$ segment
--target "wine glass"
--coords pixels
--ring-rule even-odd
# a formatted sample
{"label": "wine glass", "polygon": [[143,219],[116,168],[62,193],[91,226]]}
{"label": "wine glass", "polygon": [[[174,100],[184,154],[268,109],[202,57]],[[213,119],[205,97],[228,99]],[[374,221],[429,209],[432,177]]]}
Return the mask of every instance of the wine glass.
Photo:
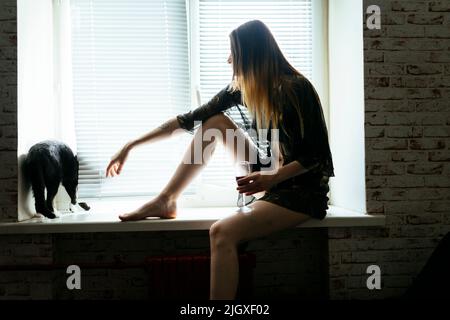
{"label": "wine glass", "polygon": [[[238,161],[235,166],[235,173],[236,181],[246,176],[251,173],[250,167],[250,163],[247,161]],[[243,193],[239,193],[238,196],[237,205],[239,209],[240,212],[247,212],[251,211],[251,208],[247,207],[246,204],[246,195]]]}

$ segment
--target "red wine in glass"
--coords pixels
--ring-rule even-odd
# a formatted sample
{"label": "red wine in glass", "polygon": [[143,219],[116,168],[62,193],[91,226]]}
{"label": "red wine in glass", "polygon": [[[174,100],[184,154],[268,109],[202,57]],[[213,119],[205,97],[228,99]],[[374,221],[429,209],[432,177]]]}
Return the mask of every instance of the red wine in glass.
{"label": "red wine in glass", "polygon": [[[250,173],[250,165],[248,161],[238,161],[235,167],[235,171],[236,181],[246,176]],[[246,203],[245,194],[241,193],[239,193],[238,198],[238,204],[237,202],[239,209],[245,211],[249,211],[250,209],[244,204]]]}

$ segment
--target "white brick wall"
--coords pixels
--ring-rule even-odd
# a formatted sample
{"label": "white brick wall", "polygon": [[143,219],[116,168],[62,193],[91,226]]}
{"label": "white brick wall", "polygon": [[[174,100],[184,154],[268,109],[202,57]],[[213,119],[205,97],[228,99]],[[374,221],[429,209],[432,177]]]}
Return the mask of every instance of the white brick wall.
{"label": "white brick wall", "polygon": [[17,215],[17,157],[16,153],[17,147],[17,51],[16,12],[16,1],[12,0],[6,0],[1,2],[0,19],[0,161],[1,165],[0,174],[0,219],[14,219]]}
{"label": "white brick wall", "polygon": [[[360,229],[329,229],[330,269],[330,297],[335,298],[355,298],[360,299],[383,298],[401,295],[421,269],[439,240],[449,231],[450,200],[450,129],[450,85],[449,81],[450,59],[450,1],[410,1],[364,0],[364,7],[374,4],[381,6],[382,22],[382,31],[364,29],[366,129],[366,167],[367,207],[370,214],[387,214],[387,228],[382,230]],[[382,291],[371,291],[365,288],[366,268],[371,264],[380,265],[382,273]]]}

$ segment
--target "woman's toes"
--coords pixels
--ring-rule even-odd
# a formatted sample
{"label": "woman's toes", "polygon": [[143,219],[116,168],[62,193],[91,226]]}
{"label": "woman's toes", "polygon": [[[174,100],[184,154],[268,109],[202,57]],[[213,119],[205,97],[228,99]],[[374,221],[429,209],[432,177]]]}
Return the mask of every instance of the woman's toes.
{"label": "woman's toes", "polygon": [[171,202],[163,201],[160,199],[155,199],[144,205],[136,211],[119,215],[119,219],[123,221],[139,220],[144,219],[148,217],[159,217],[165,219],[172,219],[176,218],[176,202]]}
{"label": "woman's toes", "polygon": [[121,214],[120,216],[119,214],[119,219],[123,221],[127,220],[128,216],[128,214]]}
{"label": "woman's toes", "polygon": [[123,221],[127,221],[141,219],[137,216],[140,214],[134,212],[132,213],[127,213],[120,215],[119,214],[119,218]]}

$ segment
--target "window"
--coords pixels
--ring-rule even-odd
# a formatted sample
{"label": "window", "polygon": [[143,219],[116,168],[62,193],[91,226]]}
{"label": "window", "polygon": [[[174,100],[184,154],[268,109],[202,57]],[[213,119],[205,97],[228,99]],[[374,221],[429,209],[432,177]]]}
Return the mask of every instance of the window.
{"label": "window", "polygon": [[[196,0],[20,0],[20,7],[26,9],[28,16],[19,21],[22,26],[20,42],[29,41],[34,50],[33,55],[19,48],[19,54],[24,56],[19,63],[19,67],[26,62],[43,70],[51,70],[43,81],[34,83],[19,80],[19,99],[22,128],[19,128],[19,155],[25,153],[32,144],[46,138],[74,141],[73,146],[80,159],[79,197],[84,198],[131,197],[156,195],[174,171],[191,138],[188,134],[174,138],[178,141],[164,141],[133,149],[121,175],[112,179],[104,178],[106,166],[112,156],[125,142],[147,132],[169,118],[198,106],[197,91],[203,104],[231,81],[232,67],[226,62],[229,52],[229,32],[247,20],[260,19],[269,26],[284,53],[292,64],[313,81],[322,99],[325,115],[327,110],[326,46],[326,34],[322,25],[327,19],[320,0],[248,0],[244,1]],[[209,165],[185,192],[180,204],[190,206],[233,206],[236,200],[235,181],[230,159],[223,149],[219,147]],[[39,126],[31,132],[26,129],[42,109],[36,110],[36,96],[40,101],[39,106],[49,106],[50,125],[44,133]],[[35,43],[32,38],[42,34],[51,34],[53,29],[52,41]],[[33,13],[38,13],[45,26],[37,23]],[[45,90],[32,90],[36,85],[45,86]],[[41,96],[30,94],[35,91]]]}
{"label": "window", "polygon": [[[65,141],[83,158],[80,192],[83,197],[98,197],[107,201],[87,200],[109,210],[126,202],[138,204],[137,195],[147,196],[157,193],[173,172],[191,137],[188,133],[176,141],[154,144],[134,150],[123,176],[108,180],[103,178],[105,166],[114,152],[126,141],[140,133],[144,133],[168,118],[198,106],[197,91],[199,90],[202,102],[206,102],[215,92],[229,82],[232,68],[226,63],[229,47],[228,32],[243,21],[258,18],[267,23],[290,61],[311,79],[319,93],[328,125],[336,176],[330,182],[331,213],[338,209],[337,217],[349,210],[356,216],[366,212],[365,203],[363,42],[363,2],[352,0],[292,0],[288,1],[250,0],[245,1],[193,0],[122,0],[118,1],[94,0],[17,0],[18,58],[18,221],[34,217],[34,199],[23,177],[21,164],[29,148],[40,140],[53,139]],[[235,183],[231,168],[222,163],[228,159],[223,151],[217,150],[209,166],[179,199],[179,206],[234,206],[236,198]],[[58,209],[65,209],[68,202],[64,191],[57,194]],[[162,154],[161,158],[153,157],[155,153]]]}
{"label": "window", "polygon": [[[313,6],[311,0],[286,1],[264,0],[236,1],[204,0],[190,1],[187,8],[184,0],[133,1],[71,0],[72,20],[73,97],[77,146],[80,162],[80,181],[79,192],[82,197],[132,196],[157,194],[173,172],[187,143],[164,142],[135,149],[127,162],[121,175],[112,179],[104,179],[104,169],[110,158],[125,142],[152,129],[170,117],[196,107],[199,102],[192,98],[198,89],[203,103],[207,101],[230,81],[232,73],[231,68],[226,62],[229,52],[229,40],[228,35],[233,28],[249,20],[260,19],[268,25],[290,62],[309,78],[313,76]],[[185,194],[209,198],[204,189],[224,197],[214,199],[214,203],[222,201],[232,205],[235,197],[233,171],[229,156],[220,145],[208,166]]]}
{"label": "window", "polygon": [[72,22],[72,53],[73,99],[78,156],[80,161],[79,197],[129,196],[156,194],[162,187],[177,163],[170,159],[176,159],[178,149],[166,142],[133,150],[123,170],[123,174],[112,179],[104,179],[105,168],[113,154],[128,141],[149,131],[162,123],[172,116],[183,111],[190,104],[187,23],[185,0],[155,0],[151,1],[125,0],[110,1],[104,0],[71,0]]}

